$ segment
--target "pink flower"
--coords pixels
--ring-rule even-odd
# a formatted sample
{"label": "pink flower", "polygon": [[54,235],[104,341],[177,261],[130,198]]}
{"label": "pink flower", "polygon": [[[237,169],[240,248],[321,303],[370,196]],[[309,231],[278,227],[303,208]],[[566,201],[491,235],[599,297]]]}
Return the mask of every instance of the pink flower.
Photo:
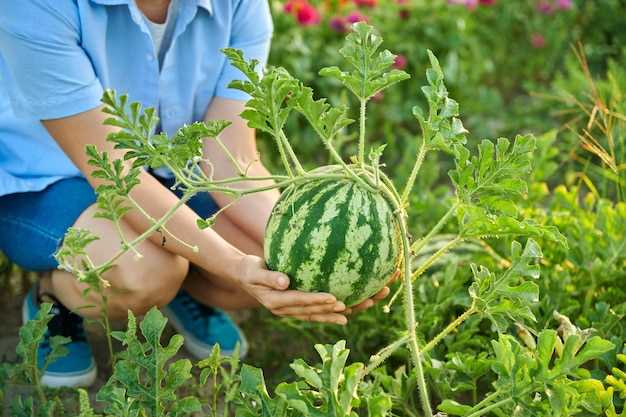
{"label": "pink flower", "polygon": [[543,0],[541,0],[537,5],[537,10],[542,13],[545,14],[550,14],[553,12],[553,8],[552,4],[547,1]]}
{"label": "pink flower", "polygon": [[531,43],[533,47],[538,49],[543,48],[545,47],[546,43],[544,36],[539,33],[536,32],[532,34],[531,39]]}
{"label": "pink flower", "polygon": [[347,22],[351,23],[352,24],[359,22],[367,22],[368,20],[367,16],[364,15],[357,11],[355,11],[351,13],[346,17]]}
{"label": "pink flower", "polygon": [[376,6],[378,1],[379,0],[354,0],[354,2],[357,6],[362,7],[368,7],[372,8]]}
{"label": "pink flower", "polygon": [[572,0],[556,0],[556,7],[561,10],[566,10],[571,9],[573,5]]}
{"label": "pink flower", "polygon": [[400,54],[396,56],[393,64],[393,68],[401,70],[405,69],[407,65],[407,60],[405,56],[401,54]]}
{"label": "pink flower", "polygon": [[309,26],[318,24],[320,21],[320,15],[316,8],[307,2],[303,2],[297,7],[296,14],[296,18],[299,24],[303,26]]}
{"label": "pink flower", "polygon": [[479,4],[483,6],[491,6],[495,4],[496,2],[496,0],[479,0]]}
{"label": "pink flower", "polygon": [[329,24],[330,28],[335,31],[341,33],[346,32],[348,29],[348,24],[347,20],[343,17],[337,16],[335,16],[330,19]]}
{"label": "pink flower", "polygon": [[396,4],[403,5],[409,2],[407,1],[409,0],[396,0]]}
{"label": "pink flower", "polygon": [[448,0],[448,4],[455,5],[465,5],[467,9],[472,10],[473,10],[478,6],[479,0]]}

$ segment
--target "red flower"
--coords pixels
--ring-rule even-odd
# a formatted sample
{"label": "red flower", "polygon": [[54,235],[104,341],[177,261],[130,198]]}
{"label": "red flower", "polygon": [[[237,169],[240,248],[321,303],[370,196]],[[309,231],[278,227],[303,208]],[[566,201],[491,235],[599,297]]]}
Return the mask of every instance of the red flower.
{"label": "red flower", "polygon": [[479,0],[479,4],[485,6],[491,6],[495,4],[496,2],[496,0]]}
{"label": "red flower", "polygon": [[351,24],[359,22],[367,22],[368,20],[367,16],[364,15],[357,11],[355,11],[346,16],[346,18],[347,22],[351,23]]}
{"label": "red flower", "polygon": [[396,56],[396,57],[393,64],[393,68],[401,70],[405,69],[407,65],[407,60],[405,56],[401,54],[400,54]]}
{"label": "red flower", "polygon": [[545,47],[546,43],[546,41],[543,35],[539,33],[536,32],[532,34],[531,39],[531,43],[533,47],[538,49],[543,48]]}
{"label": "red flower", "polygon": [[410,16],[410,11],[407,9],[401,9],[398,14],[400,19],[403,20],[407,20]]}
{"label": "red flower", "polygon": [[372,8],[376,6],[378,1],[379,0],[354,0],[354,2],[357,6],[362,7],[368,7]]}
{"label": "red flower", "polygon": [[320,15],[316,8],[308,3],[304,3],[296,10],[296,16],[298,23],[304,26],[309,26],[318,24],[320,21]]}

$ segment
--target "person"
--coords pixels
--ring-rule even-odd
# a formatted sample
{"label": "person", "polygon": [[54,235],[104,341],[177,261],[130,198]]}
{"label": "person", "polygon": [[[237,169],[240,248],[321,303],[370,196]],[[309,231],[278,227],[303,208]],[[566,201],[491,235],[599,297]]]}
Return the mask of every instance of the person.
{"label": "person", "polygon": [[[247,58],[266,63],[273,28],[267,0],[255,0],[0,0],[0,198],[0,250],[23,269],[42,271],[41,278],[23,300],[23,321],[34,319],[42,300],[54,303],[46,337],[39,350],[40,365],[50,349],[48,339],[56,334],[70,337],[69,354],[48,366],[41,381],[48,386],[90,385],[96,377],[96,366],[83,327],[83,317],[98,317],[100,297],[95,293],[83,294],[86,286],[58,267],[54,255],[70,226],[91,231],[100,238],[87,247],[88,256],[97,264],[109,259],[121,246],[114,223],[95,217],[95,189],[103,181],[92,175],[84,147],[89,143],[119,159],[122,155],[105,138],[118,128],[106,125],[100,102],[104,89],[111,88],[159,111],[159,130],[171,135],[185,123],[222,118],[232,122],[220,138],[251,176],[268,176],[267,170],[258,159],[254,132],[240,116],[248,96],[227,86],[244,75],[229,64],[219,49],[226,47],[240,48]],[[306,293],[288,289],[289,276],[267,270],[262,258],[263,231],[279,192],[275,190],[251,195],[223,211],[212,229],[200,230],[196,225],[197,218],[206,218],[231,201],[222,194],[198,194],[176,212],[166,225],[183,241],[199,246],[197,253],[175,239],[165,239],[156,232],[138,246],[141,258],[126,252],[104,276],[112,284],[106,291],[110,317],[125,318],[129,309],[139,315],[154,306],[161,307],[175,328],[185,337],[185,347],[196,357],[206,357],[216,342],[227,355],[240,343],[245,354],[246,341],[241,331],[224,311],[262,306],[279,316],[345,325],[350,309],[330,294]],[[161,216],[179,200],[170,173],[163,169],[144,170],[130,195],[153,219]],[[212,141],[205,141],[204,152],[211,160],[215,179],[231,177],[236,171],[224,153]],[[120,230],[127,241],[136,238],[151,225],[137,209],[124,216]],[[389,292],[385,289],[354,309],[365,309]]]}

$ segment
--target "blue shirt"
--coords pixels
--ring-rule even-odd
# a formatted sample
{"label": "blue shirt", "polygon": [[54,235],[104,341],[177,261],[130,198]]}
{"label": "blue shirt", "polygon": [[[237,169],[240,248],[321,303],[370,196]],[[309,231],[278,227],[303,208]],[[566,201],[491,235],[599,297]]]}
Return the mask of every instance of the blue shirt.
{"label": "blue shirt", "polygon": [[184,124],[203,119],[213,96],[246,101],[245,93],[228,88],[229,83],[244,76],[228,63],[219,49],[226,47],[242,48],[246,57],[266,63],[272,31],[268,0],[181,0],[171,43],[160,69],[146,22],[133,0],[0,0],[0,195],[41,190],[57,180],[82,175],[48,133],[40,121],[70,116],[98,107],[104,88],[113,88],[120,93],[128,93],[130,101],[139,101],[145,106],[158,107],[162,131],[171,134]]}

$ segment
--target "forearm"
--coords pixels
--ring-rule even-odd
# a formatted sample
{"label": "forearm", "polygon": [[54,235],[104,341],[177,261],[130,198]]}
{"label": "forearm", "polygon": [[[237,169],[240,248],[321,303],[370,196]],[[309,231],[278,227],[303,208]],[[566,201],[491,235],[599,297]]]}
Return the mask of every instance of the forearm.
{"label": "forearm", "polygon": [[[149,236],[150,240],[171,252],[183,257],[220,278],[234,282],[236,278],[235,264],[243,257],[243,253],[220,237],[217,233],[210,229],[200,230],[196,224],[197,216],[186,204],[179,206],[165,225],[165,229],[172,232],[180,241],[174,238],[162,229],[154,232]],[[135,187],[131,193],[132,198],[150,218],[137,209],[128,213],[124,219],[137,233],[143,233],[151,227],[154,220],[158,220],[171,210],[179,201],[178,197],[164,187],[148,173],[144,172],[140,176],[140,184]],[[197,247],[197,252],[189,245]]]}
{"label": "forearm", "polygon": [[[262,245],[264,237],[265,227],[271,212],[279,196],[279,192],[276,188],[272,190],[250,194],[233,203],[232,197],[219,193],[213,193],[212,195],[218,204],[222,207],[232,203],[223,213],[233,223],[237,226],[256,242]],[[248,181],[237,184],[237,188],[242,189],[252,189],[274,185],[274,181]],[[259,161],[250,166],[248,176],[259,177],[264,177],[270,175],[266,168]]]}

